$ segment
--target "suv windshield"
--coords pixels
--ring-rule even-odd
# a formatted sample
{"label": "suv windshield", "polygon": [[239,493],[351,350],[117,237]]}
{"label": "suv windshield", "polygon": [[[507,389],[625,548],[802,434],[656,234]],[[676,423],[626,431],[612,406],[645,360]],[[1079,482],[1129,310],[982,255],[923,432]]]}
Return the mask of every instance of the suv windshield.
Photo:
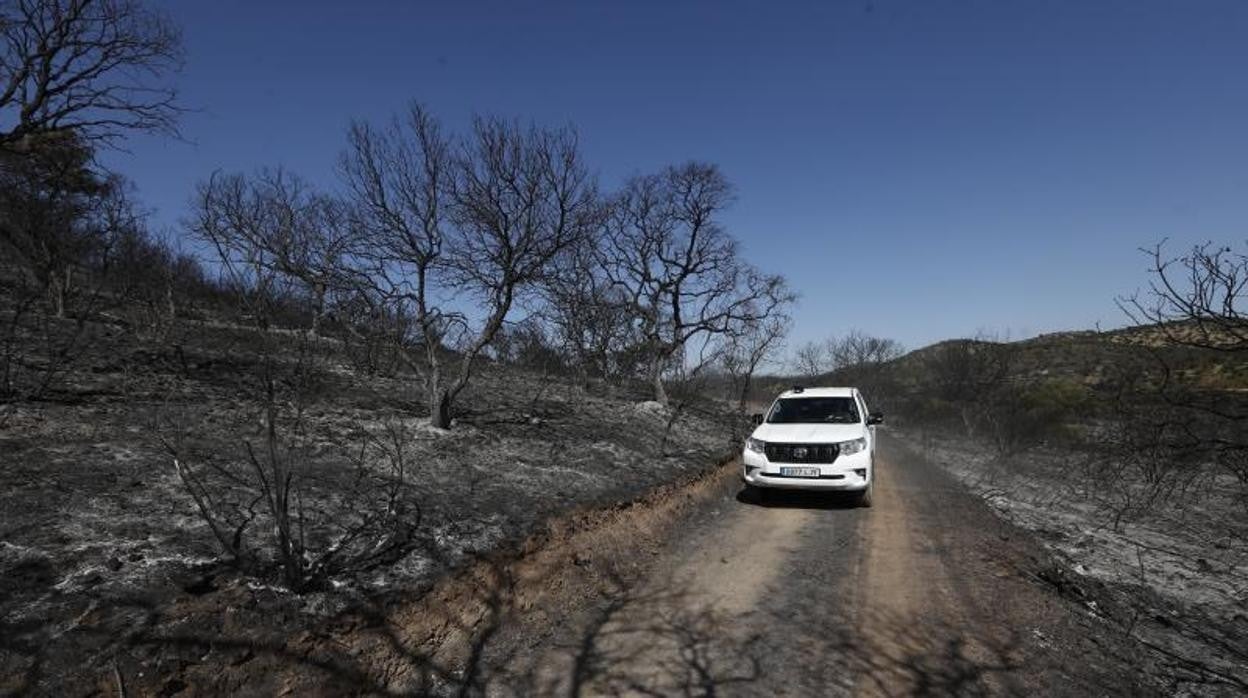
{"label": "suv windshield", "polygon": [[772,409],[767,419],[767,423],[854,423],[860,420],[854,399],[850,397],[811,397],[809,398],[787,398],[778,400]]}

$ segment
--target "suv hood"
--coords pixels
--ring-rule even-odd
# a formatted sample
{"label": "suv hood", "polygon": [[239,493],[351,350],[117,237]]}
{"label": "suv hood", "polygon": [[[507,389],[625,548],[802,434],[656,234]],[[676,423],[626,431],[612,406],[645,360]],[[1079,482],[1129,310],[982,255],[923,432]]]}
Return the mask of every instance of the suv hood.
{"label": "suv hood", "polygon": [[751,436],[766,442],[789,443],[829,443],[847,441],[864,437],[866,433],[866,427],[860,423],[852,424],[806,424],[802,423],[792,424],[773,424],[765,423],[758,426]]}

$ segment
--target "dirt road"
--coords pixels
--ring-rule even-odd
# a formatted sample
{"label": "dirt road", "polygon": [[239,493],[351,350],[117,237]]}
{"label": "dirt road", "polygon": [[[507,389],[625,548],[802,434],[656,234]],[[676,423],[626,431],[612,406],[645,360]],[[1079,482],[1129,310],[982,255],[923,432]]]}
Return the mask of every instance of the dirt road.
{"label": "dirt road", "polygon": [[757,504],[733,484],[684,520],[639,574],[539,609],[541,620],[503,629],[493,654],[509,667],[486,687],[490,694],[597,695],[1140,695],[1152,692],[1138,668],[1135,645],[1096,613],[1096,603],[1076,594],[1061,594],[1048,556],[1026,535],[998,519],[985,505],[920,457],[885,439],[880,448],[875,508],[858,509],[851,500],[794,492]]}

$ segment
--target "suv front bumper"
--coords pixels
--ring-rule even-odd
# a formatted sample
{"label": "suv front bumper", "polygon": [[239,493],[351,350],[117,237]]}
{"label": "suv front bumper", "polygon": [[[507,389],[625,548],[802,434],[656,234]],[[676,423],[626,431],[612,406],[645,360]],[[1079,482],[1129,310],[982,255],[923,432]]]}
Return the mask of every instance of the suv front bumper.
{"label": "suv front bumper", "polygon": [[[851,491],[865,490],[870,484],[873,474],[873,459],[869,450],[850,455],[839,455],[832,464],[770,463],[765,455],[746,449],[742,457],[743,466],[742,477],[745,483],[757,487],[784,489]],[[782,476],[781,467],[817,467],[820,471],[819,478]]]}

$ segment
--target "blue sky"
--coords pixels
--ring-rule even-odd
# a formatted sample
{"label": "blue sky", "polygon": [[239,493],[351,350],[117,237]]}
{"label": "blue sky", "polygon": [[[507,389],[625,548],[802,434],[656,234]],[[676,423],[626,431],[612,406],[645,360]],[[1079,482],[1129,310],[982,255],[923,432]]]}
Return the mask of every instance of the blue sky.
{"label": "blue sky", "polygon": [[1242,245],[1248,231],[1248,1],[1087,1],[625,2],[253,2],[169,2],[186,35],[187,63],[178,80],[188,107],[181,143],[145,135],[107,159],[132,177],[159,226],[176,227],[195,183],[217,169],[234,171],[281,165],[328,186],[351,118],[383,119],[417,98],[457,129],[478,112],[578,126],[586,152],[607,188],[629,175],[689,159],[717,161],[738,187],[739,201],[724,219],[758,267],[784,273],[802,295],[791,344],[857,328],[915,346],[988,328],[1017,338],[1047,331],[1123,324],[1113,299],[1145,284],[1145,259],[1135,250],[1168,237],[1174,250],[1206,239]]}

